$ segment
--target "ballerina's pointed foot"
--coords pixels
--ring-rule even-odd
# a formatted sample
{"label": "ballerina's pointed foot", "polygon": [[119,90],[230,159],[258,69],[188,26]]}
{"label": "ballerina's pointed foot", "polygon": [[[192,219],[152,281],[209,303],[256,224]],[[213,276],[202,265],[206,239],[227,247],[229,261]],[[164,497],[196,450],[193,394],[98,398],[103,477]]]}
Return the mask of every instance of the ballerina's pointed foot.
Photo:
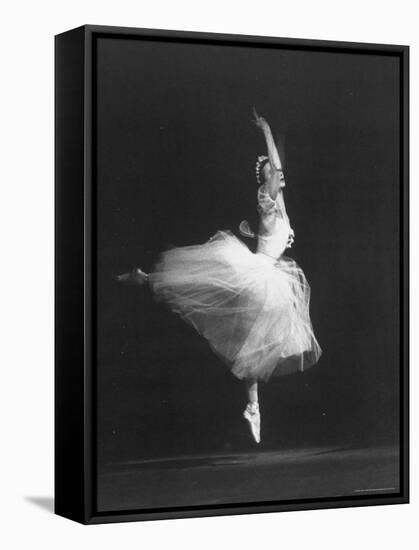
{"label": "ballerina's pointed foot", "polygon": [[249,426],[253,437],[256,443],[260,443],[260,414],[259,407],[258,403],[249,403],[243,413],[243,417],[249,422]]}
{"label": "ballerina's pointed foot", "polygon": [[123,282],[142,285],[149,279],[149,275],[143,271],[139,268],[134,268],[132,271],[115,276],[118,281]]}

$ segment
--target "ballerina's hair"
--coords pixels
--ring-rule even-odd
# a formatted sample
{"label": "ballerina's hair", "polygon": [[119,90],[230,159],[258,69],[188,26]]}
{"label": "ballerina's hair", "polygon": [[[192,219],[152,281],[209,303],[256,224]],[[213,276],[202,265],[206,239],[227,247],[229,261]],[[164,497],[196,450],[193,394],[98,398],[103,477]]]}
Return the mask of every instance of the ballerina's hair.
{"label": "ballerina's hair", "polygon": [[266,156],[258,156],[256,163],[255,169],[256,173],[256,179],[259,185],[261,184],[260,178],[260,174],[261,170],[266,163],[269,162],[269,158]]}

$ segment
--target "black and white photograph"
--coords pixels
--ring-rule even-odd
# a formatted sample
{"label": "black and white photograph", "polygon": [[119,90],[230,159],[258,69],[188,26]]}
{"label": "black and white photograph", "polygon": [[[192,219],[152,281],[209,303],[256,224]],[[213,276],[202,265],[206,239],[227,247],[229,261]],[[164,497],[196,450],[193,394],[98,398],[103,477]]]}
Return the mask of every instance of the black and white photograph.
{"label": "black and white photograph", "polygon": [[344,50],[289,43],[238,42],[99,32],[94,40],[93,133],[95,266],[93,272],[95,329],[93,337],[95,401],[94,449],[97,513],[280,503],[398,496],[402,495],[401,400],[402,232],[401,63],[394,51]]}
{"label": "black and white photograph", "polygon": [[74,0],[70,3],[23,0],[3,6],[1,113],[1,306],[2,350],[0,547],[9,550],[132,550],[269,550],[319,550],[410,549],[417,537],[419,475],[415,471],[419,449],[417,382],[419,303],[417,184],[419,38],[413,2],[402,0],[392,5],[373,0],[298,2],[213,0],[209,2],[157,0],[151,2]]}

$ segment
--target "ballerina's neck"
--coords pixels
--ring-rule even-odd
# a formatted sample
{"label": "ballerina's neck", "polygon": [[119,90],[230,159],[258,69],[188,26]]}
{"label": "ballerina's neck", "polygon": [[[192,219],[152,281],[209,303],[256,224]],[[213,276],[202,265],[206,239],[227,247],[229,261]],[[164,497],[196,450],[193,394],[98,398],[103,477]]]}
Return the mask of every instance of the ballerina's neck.
{"label": "ballerina's neck", "polygon": [[256,253],[258,255],[263,257],[268,260],[273,264],[279,261],[281,255],[277,256],[273,256],[261,250],[257,250]]}

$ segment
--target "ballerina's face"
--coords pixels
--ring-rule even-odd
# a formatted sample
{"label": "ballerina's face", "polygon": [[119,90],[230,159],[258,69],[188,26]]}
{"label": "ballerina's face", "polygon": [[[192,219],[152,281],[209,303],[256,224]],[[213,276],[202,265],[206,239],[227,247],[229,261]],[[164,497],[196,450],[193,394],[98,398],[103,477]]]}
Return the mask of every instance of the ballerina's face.
{"label": "ballerina's face", "polygon": [[[273,177],[275,173],[275,172],[272,168],[269,162],[266,162],[261,169],[261,177],[262,183],[268,183]],[[276,172],[279,175],[280,187],[281,188],[285,187],[285,184],[284,175],[281,169]]]}
{"label": "ballerina's face", "polygon": [[261,170],[262,180],[265,183],[269,181],[272,175],[272,171],[271,166],[269,162],[266,162],[263,166]]}

